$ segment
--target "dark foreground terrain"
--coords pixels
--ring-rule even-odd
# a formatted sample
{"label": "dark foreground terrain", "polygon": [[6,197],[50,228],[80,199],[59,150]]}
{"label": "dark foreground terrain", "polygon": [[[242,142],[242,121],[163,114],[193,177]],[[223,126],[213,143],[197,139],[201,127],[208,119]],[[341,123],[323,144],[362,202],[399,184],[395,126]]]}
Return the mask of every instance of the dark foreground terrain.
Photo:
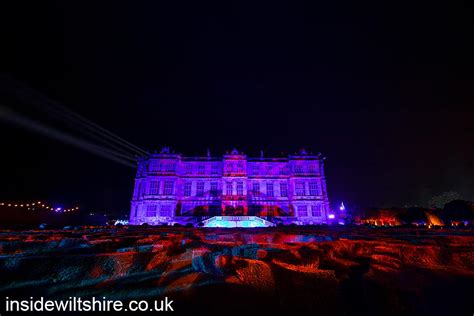
{"label": "dark foreground terrain", "polygon": [[290,312],[294,313],[309,312],[313,315],[474,315],[474,232],[466,230],[421,230],[397,228],[375,229],[356,227],[243,229],[138,228],[93,228],[78,230],[0,231],[0,296],[24,298],[43,296],[50,299],[66,299],[71,296],[98,297],[127,300],[136,299],[152,299],[168,296],[175,301],[175,310],[205,314],[209,312],[221,315],[252,312]]}

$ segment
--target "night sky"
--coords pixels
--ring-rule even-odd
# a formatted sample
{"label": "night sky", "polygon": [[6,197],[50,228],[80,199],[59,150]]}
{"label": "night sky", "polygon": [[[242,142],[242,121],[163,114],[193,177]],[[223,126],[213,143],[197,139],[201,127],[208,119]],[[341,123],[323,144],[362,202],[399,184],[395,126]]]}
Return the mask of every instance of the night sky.
{"label": "night sky", "polygon": [[[474,56],[473,3],[446,1],[443,5],[432,2],[394,2],[378,1],[373,3],[324,1],[295,2],[222,1],[215,3],[168,1],[94,1],[27,1],[0,7],[1,47],[1,72],[7,77],[26,84],[144,149],[158,149],[165,144],[186,155],[205,155],[208,147],[215,156],[235,147],[256,157],[262,148],[267,156],[293,152],[302,147],[325,154],[329,197],[334,206],[342,200],[349,206],[389,206],[425,203],[431,196],[447,191],[457,191],[466,199],[474,200]],[[90,210],[124,213],[128,211],[135,170],[18,127],[0,122],[1,162],[0,200],[43,199],[63,205],[78,204]],[[43,122],[55,124],[49,117],[30,110],[33,105],[17,100],[4,82],[1,97],[2,104]]]}

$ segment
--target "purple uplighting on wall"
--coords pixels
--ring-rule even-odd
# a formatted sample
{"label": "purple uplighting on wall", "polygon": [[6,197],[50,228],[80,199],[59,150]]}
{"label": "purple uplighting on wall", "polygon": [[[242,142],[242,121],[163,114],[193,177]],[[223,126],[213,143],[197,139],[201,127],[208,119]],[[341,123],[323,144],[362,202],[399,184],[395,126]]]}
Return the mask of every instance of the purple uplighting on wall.
{"label": "purple uplighting on wall", "polygon": [[324,159],[320,154],[314,155],[303,150],[284,158],[267,158],[261,154],[259,158],[251,158],[235,149],[221,157],[213,157],[209,154],[205,157],[184,157],[171,151],[166,147],[159,153],[152,153],[138,159],[138,167],[131,205],[130,224],[139,225],[145,223],[152,225],[180,223],[196,225],[200,222],[214,216],[232,216],[236,218],[250,216],[260,217],[272,222],[287,224],[294,223],[299,225],[328,223],[330,209],[326,188],[326,181],[324,173]]}

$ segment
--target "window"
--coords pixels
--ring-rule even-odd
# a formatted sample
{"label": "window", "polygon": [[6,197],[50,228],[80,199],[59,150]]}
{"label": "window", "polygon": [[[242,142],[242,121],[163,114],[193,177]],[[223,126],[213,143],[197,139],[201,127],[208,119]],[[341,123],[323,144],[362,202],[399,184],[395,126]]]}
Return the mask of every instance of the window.
{"label": "window", "polygon": [[188,165],[185,165],[185,174],[192,174],[193,168],[194,167],[190,164],[186,164]]}
{"label": "window", "polygon": [[266,175],[271,175],[273,170],[272,167],[272,165],[268,164],[266,166]]}
{"label": "window", "polygon": [[198,169],[197,173],[200,174],[204,174],[205,172],[205,165],[201,164],[198,165]]}
{"label": "window", "polygon": [[170,217],[173,215],[171,214],[172,206],[170,205],[162,205],[160,211],[160,216],[165,217]]}
{"label": "window", "polygon": [[233,183],[230,182],[226,183],[226,195],[232,195],[232,184]]}
{"label": "window", "polygon": [[218,167],[221,167],[217,164],[213,164],[211,168],[211,173],[214,174],[219,174],[219,170],[220,168]]}
{"label": "window", "polygon": [[196,196],[200,197],[203,197],[204,195],[204,182],[200,181],[198,183],[197,181]]}
{"label": "window", "polygon": [[192,182],[186,182],[184,186],[184,196],[191,196]]}
{"label": "window", "polygon": [[165,181],[164,184],[164,193],[162,194],[167,195],[172,195],[173,193],[174,182],[172,181]]}
{"label": "window", "polygon": [[318,188],[318,183],[316,182],[310,182],[309,185],[309,193],[312,197],[313,196],[319,195]]}
{"label": "window", "polygon": [[155,195],[159,194],[159,181],[152,181],[150,182],[149,193],[151,195]]}
{"label": "window", "polygon": [[313,205],[311,206],[312,214],[313,217],[320,217],[322,215],[321,212],[321,205],[317,204],[319,205]]}
{"label": "window", "polygon": [[303,165],[299,164],[296,164],[295,167],[295,172],[298,173],[303,173]]}
{"label": "window", "polygon": [[297,196],[304,196],[305,194],[305,186],[304,182],[296,182],[295,189],[296,192],[295,192]]}
{"label": "window", "polygon": [[139,198],[142,197],[143,191],[143,184],[141,183],[140,182],[138,186],[138,190],[137,194]]}
{"label": "window", "polygon": [[312,163],[313,164],[309,164],[308,168],[308,172],[311,173],[316,173],[316,164]]}
{"label": "window", "polygon": [[158,172],[160,168],[159,169],[160,165],[156,162],[151,162],[149,165],[149,172],[153,173]]}
{"label": "window", "polygon": [[257,164],[253,164],[255,165],[252,165],[252,174],[254,175],[258,175],[259,173],[259,166]]}
{"label": "window", "polygon": [[146,216],[149,217],[155,217],[156,215],[157,206],[155,205],[147,205]]}
{"label": "window", "polygon": [[260,194],[260,183],[258,182],[253,182],[253,187],[252,187],[254,195],[257,196],[261,195]]}
{"label": "window", "polygon": [[267,193],[266,191],[268,197],[273,197],[274,195],[274,187],[273,183],[267,183],[266,185],[266,189]]}
{"label": "window", "polygon": [[307,217],[308,215],[308,210],[307,205],[300,205],[302,206],[298,206],[298,215],[301,217]]}
{"label": "window", "polygon": [[237,182],[237,195],[243,195],[243,182]]}
{"label": "window", "polygon": [[216,182],[211,182],[210,187],[210,191],[211,195],[215,197],[219,195],[218,188],[218,183]]}
{"label": "window", "polygon": [[287,197],[288,195],[288,187],[287,183],[283,182],[281,182],[280,185],[280,195],[283,197]]}
{"label": "window", "polygon": [[165,165],[166,167],[166,172],[174,172],[175,170],[175,164],[173,163],[169,163]]}

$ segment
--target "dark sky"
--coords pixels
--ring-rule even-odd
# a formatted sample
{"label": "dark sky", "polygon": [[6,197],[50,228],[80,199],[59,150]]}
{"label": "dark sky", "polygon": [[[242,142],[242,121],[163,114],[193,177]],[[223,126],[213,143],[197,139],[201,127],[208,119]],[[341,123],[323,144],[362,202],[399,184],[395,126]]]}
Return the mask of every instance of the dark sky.
{"label": "dark sky", "polygon": [[[379,206],[417,204],[444,191],[456,190],[467,199],[474,200],[474,106],[474,36],[472,3],[451,1],[440,4],[432,2],[349,2],[323,1],[295,2],[222,1],[215,3],[168,1],[60,1],[18,1],[0,9],[2,73],[28,85],[144,149],[155,149],[167,144],[186,155],[204,155],[208,147],[216,155],[235,146],[254,156],[263,148],[267,155],[294,151],[302,146],[327,156],[328,191],[334,205],[343,199],[347,205]],[[2,124],[0,128],[2,161],[0,199],[47,199],[61,204],[78,203],[90,209],[126,212],[131,194],[134,170],[14,126]],[[30,106],[2,94],[4,105],[26,108]]]}

